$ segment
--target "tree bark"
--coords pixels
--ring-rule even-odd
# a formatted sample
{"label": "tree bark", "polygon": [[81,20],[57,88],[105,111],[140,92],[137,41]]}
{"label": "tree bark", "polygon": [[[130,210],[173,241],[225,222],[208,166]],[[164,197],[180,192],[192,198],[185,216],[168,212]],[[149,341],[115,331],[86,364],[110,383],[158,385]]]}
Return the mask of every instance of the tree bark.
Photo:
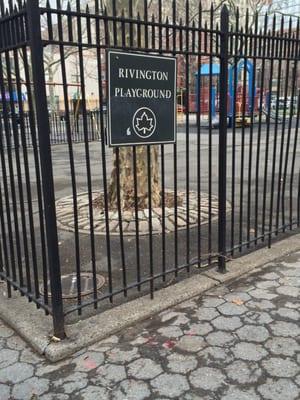
{"label": "tree bark", "polygon": [[[49,87],[49,101],[50,109],[52,112],[56,112],[57,110],[56,103],[55,90],[55,86],[53,85],[54,81],[54,73],[53,69],[51,65],[49,65],[48,70],[48,83],[50,84]],[[54,56],[53,52],[53,48],[51,45],[51,52],[53,58]]]}
{"label": "tree bark", "polygon": [[[126,210],[133,209],[135,205],[134,177],[133,149],[128,147],[119,149],[119,186],[117,172],[118,174],[116,151],[114,151],[114,165],[111,174],[109,189],[109,203],[111,209],[116,209],[118,204],[118,189],[120,192],[120,197],[121,209]],[[136,162],[137,184],[137,201],[139,209],[145,209],[149,207],[148,179],[147,150],[147,146],[136,146]],[[158,146],[151,146],[151,193],[152,207],[160,207],[161,201],[159,175],[159,160],[158,162],[159,151]]]}
{"label": "tree bark", "polygon": [[[133,157],[133,151],[131,147],[124,147],[119,149],[119,186],[118,183],[116,157],[116,152],[114,149],[114,165],[111,174],[109,189],[109,203],[111,209],[116,209],[118,204],[118,190],[120,191],[121,207],[124,210],[134,209],[135,203]],[[137,146],[136,151],[137,192],[138,209],[146,209],[149,205],[148,180],[147,146]],[[158,146],[151,146],[151,193],[152,207],[159,207],[161,203],[159,175],[159,159],[158,161],[159,150]],[[133,12],[137,16],[138,11],[143,16],[145,4],[143,0],[133,0],[132,5]],[[116,9],[118,13],[123,9],[128,9],[128,0],[116,0]],[[105,3],[109,14],[113,14],[112,2],[107,0]],[[129,43],[130,39],[128,30],[126,36],[126,42]],[[118,44],[122,39],[118,37]],[[135,38],[135,31],[133,34]]]}

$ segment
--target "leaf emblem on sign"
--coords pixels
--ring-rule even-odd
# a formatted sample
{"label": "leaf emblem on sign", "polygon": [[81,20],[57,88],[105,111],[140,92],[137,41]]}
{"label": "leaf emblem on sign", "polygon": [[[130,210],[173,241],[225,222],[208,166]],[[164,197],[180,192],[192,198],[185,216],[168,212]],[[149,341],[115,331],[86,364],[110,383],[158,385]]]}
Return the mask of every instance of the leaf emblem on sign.
{"label": "leaf emblem on sign", "polygon": [[136,126],[137,130],[142,132],[144,135],[152,130],[154,126],[153,123],[153,118],[148,116],[145,111],[143,113],[140,118],[137,118]]}

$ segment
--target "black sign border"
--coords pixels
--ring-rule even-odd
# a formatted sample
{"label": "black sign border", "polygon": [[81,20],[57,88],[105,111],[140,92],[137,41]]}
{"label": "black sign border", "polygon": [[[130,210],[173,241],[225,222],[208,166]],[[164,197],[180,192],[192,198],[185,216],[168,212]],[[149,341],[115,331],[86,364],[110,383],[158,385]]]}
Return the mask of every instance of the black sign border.
{"label": "black sign border", "polygon": [[[144,53],[135,52],[118,50],[114,49],[106,49],[107,88],[107,131],[108,147],[122,147],[137,146],[148,145],[171,144],[175,144],[177,140],[177,58],[175,57]],[[174,94],[174,140],[166,141],[151,142],[126,143],[122,143],[118,144],[112,143],[111,130],[111,108],[110,103],[111,99],[110,92],[110,55],[113,54],[119,54],[119,53],[128,55],[139,56],[144,56],[163,59],[173,60],[175,64],[175,71]]]}

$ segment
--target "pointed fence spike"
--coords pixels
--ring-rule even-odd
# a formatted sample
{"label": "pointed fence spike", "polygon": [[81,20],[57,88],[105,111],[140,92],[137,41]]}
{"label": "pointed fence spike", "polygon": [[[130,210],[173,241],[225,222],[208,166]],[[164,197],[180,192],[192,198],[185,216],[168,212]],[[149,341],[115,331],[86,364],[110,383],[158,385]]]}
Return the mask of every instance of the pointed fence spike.
{"label": "pointed fence spike", "polygon": [[283,14],[281,17],[281,33],[283,33],[284,29],[284,25],[285,19],[283,18],[285,18]]}
{"label": "pointed fence spike", "polygon": [[117,15],[116,0],[112,0],[112,8],[113,16],[116,16]]}
{"label": "pointed fence spike", "polygon": [[9,0],[8,4],[9,6],[9,12],[12,13],[14,8],[13,3],[13,1],[11,0]]}

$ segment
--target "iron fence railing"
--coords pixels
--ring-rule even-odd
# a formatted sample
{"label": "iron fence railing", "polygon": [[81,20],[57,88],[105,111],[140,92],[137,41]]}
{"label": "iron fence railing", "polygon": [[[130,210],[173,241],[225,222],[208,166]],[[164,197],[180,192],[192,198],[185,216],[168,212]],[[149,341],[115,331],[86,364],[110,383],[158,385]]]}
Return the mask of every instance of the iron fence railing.
{"label": "iron fence railing", "polygon": [[[21,136],[23,133],[26,138],[26,147],[32,147],[33,145],[30,128],[30,112],[23,112],[21,117],[20,113],[15,113],[14,118],[10,112],[7,124],[10,126],[11,137],[10,144],[13,148],[15,145],[13,130],[13,124],[15,120],[16,128],[18,134],[18,146],[22,145]],[[62,144],[67,144],[68,142],[66,117],[64,113],[49,112],[50,136],[50,141],[51,145]],[[71,137],[73,143],[83,143],[85,139],[83,124],[83,116],[79,114],[70,114],[69,118],[71,125]],[[87,111],[88,139],[90,141],[95,141],[100,140],[100,111]],[[7,143],[5,139],[5,132],[2,130],[3,140],[3,146],[7,146]],[[1,123],[4,127],[4,116],[0,114]],[[23,132],[21,128],[21,119],[25,126]]]}
{"label": "iron fence railing", "polygon": [[[220,272],[225,272],[227,260],[259,246],[271,245],[272,240],[298,228],[300,223],[299,92],[299,20],[281,18],[277,29],[278,16],[261,18],[248,12],[244,17],[225,8],[204,10],[200,5],[195,11],[187,0],[183,16],[175,1],[139,2],[135,11],[131,0],[122,11],[117,0],[112,0],[102,11],[98,0],[83,9],[81,5],[41,4],[36,0],[27,0],[26,4],[9,2],[8,10],[0,0],[0,239],[0,278],[7,282],[8,295],[17,290],[53,316],[55,335],[64,338],[64,318],[93,309],[103,309],[113,302],[147,293],[154,295],[156,289],[218,263]],[[106,49],[176,56],[178,75],[177,97],[183,99],[179,107],[177,140],[175,144],[110,149],[106,143]],[[51,98],[59,98],[60,114],[49,112]],[[90,112],[90,97],[96,97],[99,108]],[[70,104],[74,98],[79,99],[76,113]]]}

